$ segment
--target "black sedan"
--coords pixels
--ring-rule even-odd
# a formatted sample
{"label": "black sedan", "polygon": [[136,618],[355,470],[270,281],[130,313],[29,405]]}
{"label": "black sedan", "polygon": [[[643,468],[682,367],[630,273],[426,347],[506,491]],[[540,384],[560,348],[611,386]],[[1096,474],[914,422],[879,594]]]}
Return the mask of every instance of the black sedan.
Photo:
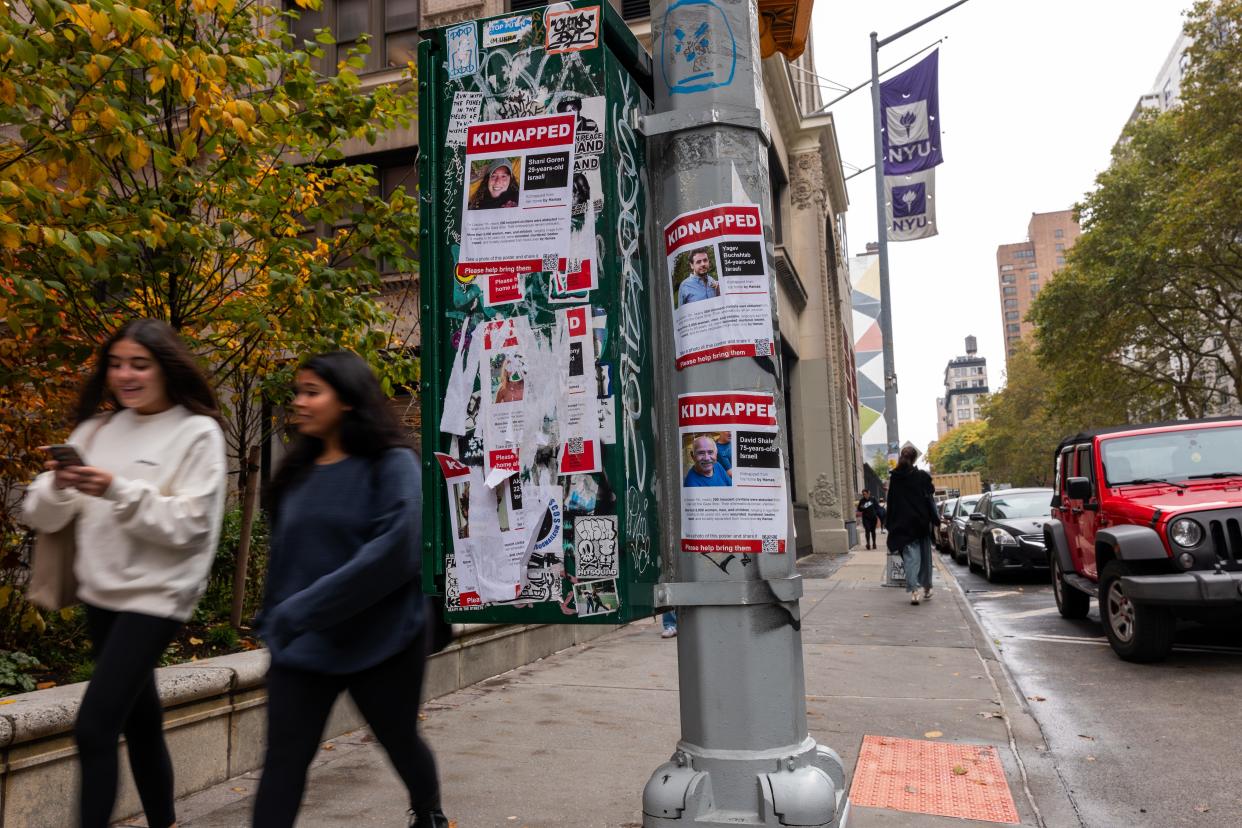
{"label": "black sedan", "polygon": [[948,529],[950,553],[956,563],[961,564],[967,563],[966,552],[966,532],[969,522],[969,516],[974,510],[982,495],[973,494],[959,497],[953,510]]}
{"label": "black sedan", "polygon": [[984,495],[970,515],[966,533],[966,559],[971,571],[983,570],[989,582],[994,582],[1002,571],[1042,569],[1047,568],[1048,560],[1043,540],[1042,526],[1048,519],[1052,490],[1043,487],[994,491]]}
{"label": "black sedan", "polygon": [[952,515],[958,499],[955,497],[947,499],[939,504],[936,520],[933,526],[933,545],[941,551],[947,553],[951,551],[951,544],[950,533],[952,522]]}

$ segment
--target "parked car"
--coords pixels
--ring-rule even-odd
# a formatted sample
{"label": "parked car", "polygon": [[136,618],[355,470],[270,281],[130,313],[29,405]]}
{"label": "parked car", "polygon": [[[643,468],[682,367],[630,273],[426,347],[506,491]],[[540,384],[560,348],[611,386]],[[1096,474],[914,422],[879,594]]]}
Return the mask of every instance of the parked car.
{"label": "parked car", "polygon": [[1211,624],[1231,622],[1242,613],[1242,418],[1219,418],[1081,432],[1062,441],[1056,452],[1051,517],[1044,530],[1057,608],[1066,619],[1086,616],[1092,595],[1098,599],[1102,624],[1113,650],[1124,660],[1142,662],[1162,660],[1172,648],[1176,620],[1188,618]]}
{"label": "parked car", "polygon": [[950,532],[953,511],[957,504],[958,497],[949,497],[938,504],[937,520],[933,527],[933,542],[936,548],[946,553],[951,551]]}
{"label": "parked car", "polygon": [[966,565],[965,532],[969,517],[982,495],[967,495],[959,498],[953,512],[951,521],[949,538],[950,544],[950,553],[956,563]]}
{"label": "parked car", "polygon": [[978,502],[966,528],[966,554],[968,567],[973,571],[982,569],[989,582],[995,582],[1002,571],[1044,569],[1049,565],[1043,535],[1043,527],[1047,520],[1047,511],[1053,492],[1051,488],[1016,488],[986,493]]}

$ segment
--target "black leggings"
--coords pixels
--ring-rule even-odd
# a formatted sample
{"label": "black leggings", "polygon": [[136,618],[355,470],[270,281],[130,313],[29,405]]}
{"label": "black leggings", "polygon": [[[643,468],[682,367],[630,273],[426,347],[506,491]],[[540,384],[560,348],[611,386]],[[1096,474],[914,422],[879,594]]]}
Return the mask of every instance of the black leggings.
{"label": "black leggings", "polygon": [[419,702],[426,659],[426,643],[421,635],[408,649],[367,670],[347,675],[328,675],[272,665],[267,675],[268,709],[268,736],[266,756],[255,804],[253,828],[285,828],[293,825],[305,790],[308,766],[319,749],[323,729],[336,697],[346,689],[385,750],[409,792],[411,807],[423,825],[432,810],[440,808],[438,778],[434,756],[417,731]]}
{"label": "black leggings", "polygon": [[87,605],[86,613],[93,646],[95,668],[83,698],[74,730],[82,773],[80,812],[81,828],[107,828],[116,800],[118,773],[117,741],[124,732],[131,769],[148,823],[153,828],[166,828],[175,822],[173,768],[164,738],[162,709],[153,672],[166,648],[183,625],[179,621],[128,612],[114,612]]}

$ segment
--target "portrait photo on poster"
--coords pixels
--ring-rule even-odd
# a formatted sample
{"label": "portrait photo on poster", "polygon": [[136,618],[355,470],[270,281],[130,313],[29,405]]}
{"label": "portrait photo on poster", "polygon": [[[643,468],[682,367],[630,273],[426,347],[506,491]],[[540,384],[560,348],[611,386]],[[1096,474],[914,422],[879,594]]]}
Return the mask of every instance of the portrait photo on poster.
{"label": "portrait photo on poster", "polygon": [[717,431],[713,432],[689,433],[682,436],[682,448],[683,487],[711,487],[732,485],[731,453],[732,433],[728,431]]}
{"label": "portrait photo on poster", "polygon": [[471,162],[470,183],[471,194],[467,202],[467,208],[471,210],[479,210],[501,208],[515,208],[519,205],[521,180],[521,157],[509,157],[494,159],[479,159]]}
{"label": "portrait photo on poster", "polygon": [[675,259],[672,279],[674,284],[675,300],[675,309],[695,302],[718,298],[720,294],[719,279],[714,246],[704,246],[681,253]]}

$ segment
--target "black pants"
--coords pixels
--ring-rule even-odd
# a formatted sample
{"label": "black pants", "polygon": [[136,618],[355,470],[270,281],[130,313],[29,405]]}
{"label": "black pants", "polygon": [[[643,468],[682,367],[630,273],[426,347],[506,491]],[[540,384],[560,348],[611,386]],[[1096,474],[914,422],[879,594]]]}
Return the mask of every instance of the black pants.
{"label": "black pants", "polygon": [[130,765],[148,823],[153,828],[166,828],[175,822],[172,763],[163,736],[162,709],[153,672],[166,648],[183,625],[179,621],[127,612],[117,612],[86,606],[87,619],[93,645],[95,668],[83,698],[74,730],[82,773],[80,816],[82,828],[107,828],[115,802],[118,777],[117,746],[121,732],[125,734]]}
{"label": "black pants", "polygon": [[417,732],[417,718],[426,657],[426,641],[421,635],[408,649],[365,671],[343,675],[327,675],[272,665],[267,676],[268,706],[268,737],[266,757],[255,804],[253,828],[285,828],[293,825],[304,793],[308,766],[318,751],[324,726],[337,695],[347,689],[407,788],[414,813],[427,823],[429,812],[440,807],[438,777],[433,753]]}
{"label": "black pants", "polygon": [[870,548],[874,548],[876,545],[876,521],[869,522],[864,519],[863,524],[865,535],[865,545]]}

